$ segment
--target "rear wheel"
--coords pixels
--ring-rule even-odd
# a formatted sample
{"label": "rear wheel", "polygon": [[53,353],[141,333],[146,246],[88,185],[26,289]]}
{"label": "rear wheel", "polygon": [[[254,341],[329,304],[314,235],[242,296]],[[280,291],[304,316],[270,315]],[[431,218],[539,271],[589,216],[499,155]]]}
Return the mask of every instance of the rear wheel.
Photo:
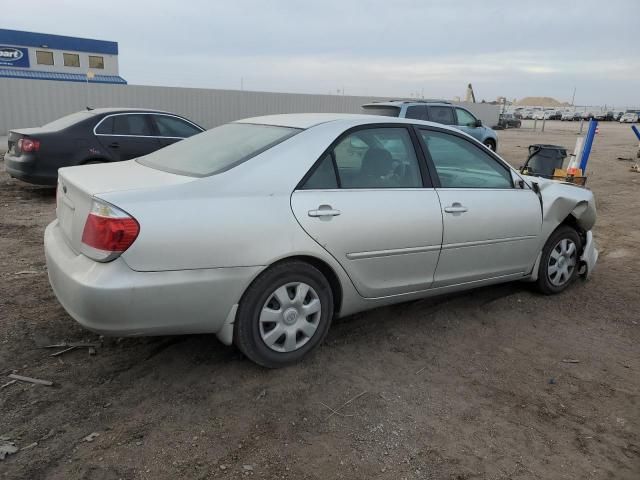
{"label": "rear wheel", "polygon": [[577,232],[571,227],[564,225],[557,229],[549,238],[544,246],[538,272],[537,286],[542,293],[547,294],[553,294],[562,292],[574,281],[578,274],[579,266],[579,254],[581,250],[581,241]]}
{"label": "rear wheel", "polygon": [[235,324],[234,337],[235,344],[249,359],[267,368],[276,368],[286,366],[297,362],[319,344],[327,334],[333,315],[333,297],[330,284],[320,271],[305,262],[291,261],[282,263],[270,268],[258,277],[248,289],[240,303]]}

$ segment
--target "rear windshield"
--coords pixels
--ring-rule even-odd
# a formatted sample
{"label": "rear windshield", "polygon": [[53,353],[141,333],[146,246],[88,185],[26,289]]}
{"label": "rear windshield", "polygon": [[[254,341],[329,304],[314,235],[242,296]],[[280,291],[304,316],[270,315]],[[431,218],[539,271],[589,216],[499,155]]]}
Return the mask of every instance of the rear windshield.
{"label": "rear windshield", "polygon": [[384,116],[398,117],[400,112],[400,107],[394,106],[363,106],[362,108],[364,114]]}
{"label": "rear windshield", "polygon": [[138,162],[146,166],[165,171],[182,175],[201,177],[216,174],[228,170],[245,161],[267,150],[298,133],[300,129],[276,126],[239,123],[231,123],[206,131],[157,151],[144,157],[139,158]]}
{"label": "rear windshield", "polygon": [[78,112],[65,116],[53,121],[46,124],[42,126],[42,128],[51,131],[57,131],[62,130],[75,124],[88,119],[94,115],[88,111],[84,111],[82,112]]}

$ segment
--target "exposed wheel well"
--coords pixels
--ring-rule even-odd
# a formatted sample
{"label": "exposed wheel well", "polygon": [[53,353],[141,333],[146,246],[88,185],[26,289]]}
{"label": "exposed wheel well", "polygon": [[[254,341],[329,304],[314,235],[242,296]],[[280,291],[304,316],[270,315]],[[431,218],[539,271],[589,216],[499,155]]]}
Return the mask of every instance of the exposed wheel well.
{"label": "exposed wheel well", "polygon": [[559,227],[562,225],[566,225],[570,227],[575,230],[578,234],[580,238],[583,248],[586,243],[586,232],[579,225],[576,219],[573,214],[569,214],[558,226]]}
{"label": "exposed wheel well", "polygon": [[324,261],[312,256],[298,255],[300,256],[295,256],[284,258],[273,264],[271,266],[294,260],[303,261],[315,267],[325,276],[331,287],[332,293],[333,295],[334,313],[338,313],[341,308],[343,295],[341,283],[337,275],[331,266],[330,266]]}
{"label": "exposed wheel well", "polygon": [[493,145],[493,150],[495,151],[497,146],[497,142],[492,138],[487,138],[482,142],[486,145],[489,144]]}

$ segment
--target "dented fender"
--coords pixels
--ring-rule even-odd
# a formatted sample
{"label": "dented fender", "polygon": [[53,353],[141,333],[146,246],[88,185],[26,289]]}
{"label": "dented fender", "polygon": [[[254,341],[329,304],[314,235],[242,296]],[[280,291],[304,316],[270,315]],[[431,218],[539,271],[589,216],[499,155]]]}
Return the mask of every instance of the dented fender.
{"label": "dented fender", "polygon": [[543,222],[542,231],[542,238],[546,239],[569,215],[573,216],[578,224],[585,232],[591,230],[595,224],[596,218],[596,207],[594,195],[590,190],[567,183],[563,183],[537,177],[525,176],[526,180],[531,183],[536,182],[539,186],[541,201]]}

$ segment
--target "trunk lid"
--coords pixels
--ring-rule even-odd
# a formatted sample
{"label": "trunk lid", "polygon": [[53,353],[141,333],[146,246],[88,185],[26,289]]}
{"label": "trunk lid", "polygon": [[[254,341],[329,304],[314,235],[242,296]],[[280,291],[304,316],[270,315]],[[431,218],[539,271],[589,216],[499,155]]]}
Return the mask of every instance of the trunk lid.
{"label": "trunk lid", "polygon": [[178,175],[146,167],[133,160],[109,164],[99,164],[61,168],[58,172],[58,182],[56,200],[56,214],[67,243],[76,253],[80,252],[81,243],[84,226],[92,204],[94,196],[111,192],[130,190],[138,190],[142,191],[167,186],[182,184],[197,180],[197,178]]}

